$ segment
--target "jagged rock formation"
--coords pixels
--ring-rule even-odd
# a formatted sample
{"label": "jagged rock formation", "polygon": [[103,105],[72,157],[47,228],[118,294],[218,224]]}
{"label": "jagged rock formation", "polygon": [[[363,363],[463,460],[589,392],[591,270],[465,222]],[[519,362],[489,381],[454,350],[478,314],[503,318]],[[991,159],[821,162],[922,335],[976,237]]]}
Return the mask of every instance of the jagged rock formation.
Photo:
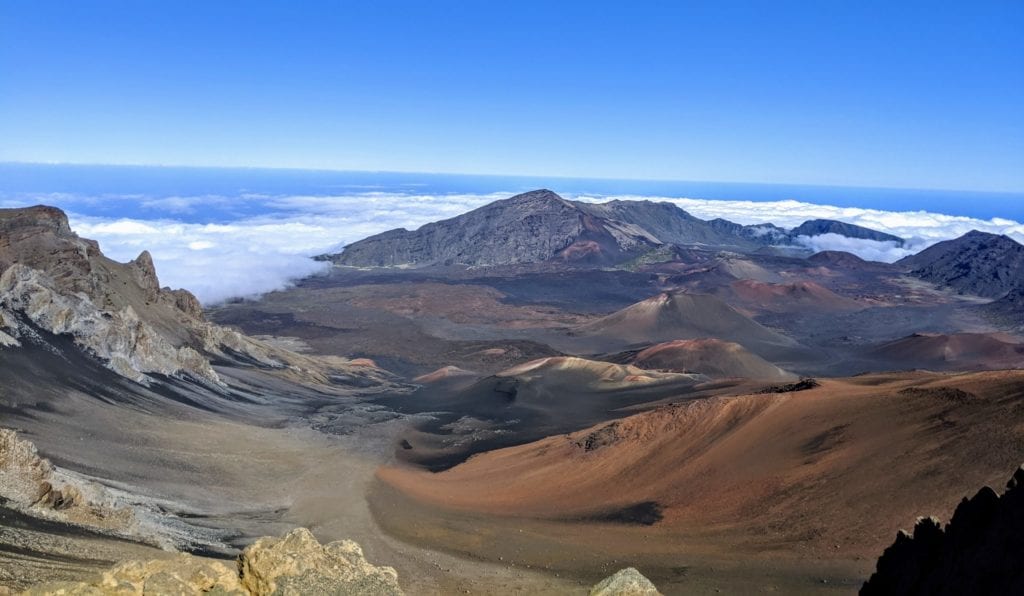
{"label": "jagged rock formation", "polygon": [[39,327],[56,334],[71,334],[83,348],[109,363],[108,367],[119,374],[139,382],[147,382],[146,372],[172,375],[187,372],[193,376],[215,382],[219,379],[207,360],[189,345],[176,347],[147,324],[142,321],[130,304],[119,311],[101,310],[83,293],[62,295],[53,279],[44,273],[21,264],[14,264],[0,275],[0,318],[9,335],[15,339],[31,333],[31,329],[19,320],[23,317]]}
{"label": "jagged rock formation", "polygon": [[660,593],[653,583],[633,567],[623,569],[603,580],[592,588],[589,592],[590,596],[660,596]]}
{"label": "jagged rock formation", "polygon": [[34,516],[122,534],[130,534],[134,529],[135,521],[134,512],[128,507],[116,505],[113,497],[101,486],[82,480],[56,468],[47,460],[39,456],[34,445],[30,442],[18,437],[14,431],[0,428],[0,498],[6,505]]}
{"label": "jagged rock formation", "polygon": [[856,239],[863,239],[884,242],[892,242],[899,246],[904,245],[904,240],[897,236],[864,227],[833,220],[822,219],[808,220],[788,233],[791,238],[799,236],[816,236],[826,234],[835,234]]}
{"label": "jagged rock formation", "polygon": [[[362,267],[453,265],[489,266],[552,261],[594,264],[620,264],[657,250],[665,245],[713,247],[744,251],[754,251],[767,245],[792,244],[796,235],[771,224],[745,226],[724,220],[705,221],[695,217],[671,203],[663,202],[614,200],[604,203],[589,203],[565,200],[550,190],[541,189],[494,202],[454,218],[428,224],[414,231],[396,229],[350,244],[340,254],[323,256],[339,264]],[[807,223],[800,233],[848,232],[854,236],[903,240],[846,223],[822,221]]]}
{"label": "jagged rock formation", "polygon": [[234,565],[182,553],[168,559],[149,561],[132,561],[121,563],[92,582],[63,582],[41,585],[25,592],[26,596],[97,596],[110,593],[144,596],[185,595],[208,593],[254,596],[320,594],[344,594],[357,596],[402,595],[394,568],[375,566],[366,561],[361,549],[356,543],[346,540],[321,545],[307,529],[299,528],[280,538],[262,538],[245,549]]}
{"label": "jagged rock formation", "polygon": [[0,349],[18,348],[23,339],[33,339],[38,328],[55,334],[69,334],[81,348],[105,362],[110,370],[145,385],[153,374],[184,377],[217,386],[223,383],[211,365],[211,359],[274,370],[293,381],[320,384],[329,383],[332,376],[357,372],[383,382],[388,375],[371,366],[357,365],[343,359],[299,355],[206,321],[199,302],[190,292],[160,287],[151,256],[145,250],[132,262],[119,263],[104,256],[95,241],[79,238],[70,228],[66,216],[59,209],[43,206],[20,209],[0,209]]}
{"label": "jagged rock formation", "polygon": [[961,293],[991,298],[999,298],[1018,288],[1024,275],[1024,246],[1008,237],[976,231],[972,231],[959,238],[938,243],[916,254],[897,261],[896,265],[901,267],[911,275],[942,286],[947,286]]}
{"label": "jagged rock formation", "polygon": [[901,530],[892,546],[886,549],[878,561],[876,573],[865,583],[860,592],[862,596],[904,595],[1011,594],[1024,594],[1024,568],[1021,564],[1021,557],[1024,552],[1024,466],[1015,472],[1002,496],[986,485],[971,499],[965,498],[956,509],[950,522],[943,529],[935,518],[922,518],[917,521],[912,536]]}

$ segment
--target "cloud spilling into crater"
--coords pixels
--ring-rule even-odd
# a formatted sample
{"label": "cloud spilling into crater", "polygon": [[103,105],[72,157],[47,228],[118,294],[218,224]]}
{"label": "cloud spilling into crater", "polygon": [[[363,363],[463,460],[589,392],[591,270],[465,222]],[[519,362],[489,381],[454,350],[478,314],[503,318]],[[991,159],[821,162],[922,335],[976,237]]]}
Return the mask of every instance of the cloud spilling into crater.
{"label": "cloud spilling into crater", "polygon": [[[106,254],[118,260],[132,259],[145,249],[152,253],[162,284],[191,289],[207,305],[235,297],[256,295],[286,287],[297,279],[325,271],[328,265],[310,259],[313,255],[338,251],[346,244],[395,227],[413,229],[432,221],[452,217],[513,193],[463,194],[431,194],[371,192],[332,196],[274,195],[207,196],[162,198],[133,196],[107,197],[100,203],[93,197],[67,195],[36,196],[20,201],[4,201],[6,207],[42,203],[54,204],[68,211],[73,227],[80,235],[98,240]],[[902,248],[894,243],[852,239],[832,234],[797,238],[797,243],[811,250],[844,250],[872,260],[891,262],[945,239],[955,238],[973,229],[1008,235],[1024,243],[1024,224],[1006,219],[983,220],[924,211],[900,212],[812,204],[790,200],[769,202],[689,199],[640,196],[565,196],[589,202],[613,199],[669,201],[705,220],[719,217],[745,224],[770,223],[791,229],[808,219],[834,219],[891,233],[908,240]],[[196,215],[216,212],[216,223],[197,222]],[[131,216],[111,217],[110,213],[121,209]]]}

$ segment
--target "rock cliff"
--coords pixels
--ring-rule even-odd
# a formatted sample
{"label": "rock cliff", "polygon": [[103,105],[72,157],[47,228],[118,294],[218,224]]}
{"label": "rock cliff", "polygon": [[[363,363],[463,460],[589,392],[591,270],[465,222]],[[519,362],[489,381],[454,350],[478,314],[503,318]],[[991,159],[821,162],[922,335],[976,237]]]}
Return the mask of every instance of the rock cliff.
{"label": "rock cliff", "polygon": [[371,382],[387,383],[391,377],[375,367],[356,364],[341,358],[303,356],[206,321],[198,300],[186,290],[161,288],[151,256],[145,251],[129,263],[119,263],[104,256],[95,241],[79,238],[71,229],[64,213],[54,208],[41,206],[21,209],[0,209],[0,349],[17,349],[25,339],[32,340],[39,329],[59,335],[67,334],[84,350],[103,361],[113,372],[147,385],[155,374],[198,380],[215,388],[223,383],[211,365],[212,360],[271,370],[295,382],[325,384],[339,374],[372,377]]}

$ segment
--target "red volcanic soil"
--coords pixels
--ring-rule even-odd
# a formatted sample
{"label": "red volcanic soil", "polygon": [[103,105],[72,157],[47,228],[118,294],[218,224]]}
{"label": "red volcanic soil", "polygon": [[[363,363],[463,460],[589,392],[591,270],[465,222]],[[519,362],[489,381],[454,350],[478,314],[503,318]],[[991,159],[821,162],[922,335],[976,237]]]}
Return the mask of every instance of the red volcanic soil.
{"label": "red volcanic soil", "polygon": [[890,362],[894,368],[927,368],[939,370],[987,370],[1024,368],[1024,344],[1013,343],[1006,335],[987,333],[929,334],[919,333],[884,344],[868,352],[869,357]]}
{"label": "red volcanic soil", "polygon": [[702,374],[712,378],[730,378],[739,377],[766,380],[792,380],[798,377],[751,353],[739,344],[715,339],[697,339],[693,340],[679,340],[657,344],[638,352],[629,362],[635,366],[645,369],[653,369],[677,372],[693,372]]}
{"label": "red volcanic soil", "polygon": [[801,281],[780,284],[766,283],[750,280],[740,280],[729,285],[726,294],[731,295],[727,300],[734,305],[747,307],[757,311],[782,312],[846,312],[860,310],[866,307],[852,299],[841,296],[812,281]]}
{"label": "red volcanic soil", "polygon": [[602,253],[601,247],[597,242],[581,240],[573,243],[565,248],[556,255],[560,258],[568,261],[579,260],[587,258],[594,258],[599,257]]}
{"label": "red volcanic soil", "polygon": [[[935,373],[882,374],[822,381],[820,387],[798,392],[709,398],[663,407],[577,432],[478,455],[448,471],[433,474],[404,467],[384,467],[377,477],[411,503],[430,508],[436,519],[425,526],[387,529],[415,540],[479,553],[498,552],[506,540],[522,543],[521,561],[530,562],[532,549],[578,549],[574,553],[597,553],[655,571],[702,558],[763,567],[797,561],[818,573],[824,564],[847,562],[851,587],[868,575],[875,559],[899,529],[911,526],[917,516],[936,515],[947,520],[957,502],[981,486],[998,484],[1024,460],[1024,371],[1004,371],[947,375]],[[567,568],[580,563],[568,557],[559,563]]]}

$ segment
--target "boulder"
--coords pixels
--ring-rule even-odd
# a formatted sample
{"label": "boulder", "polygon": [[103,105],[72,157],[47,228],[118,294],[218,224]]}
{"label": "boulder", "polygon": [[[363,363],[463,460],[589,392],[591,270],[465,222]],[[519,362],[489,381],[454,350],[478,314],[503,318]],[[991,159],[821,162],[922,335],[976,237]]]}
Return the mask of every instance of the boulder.
{"label": "boulder", "polygon": [[660,596],[661,594],[652,582],[640,573],[637,569],[630,567],[621,570],[603,580],[591,589],[590,596]]}

